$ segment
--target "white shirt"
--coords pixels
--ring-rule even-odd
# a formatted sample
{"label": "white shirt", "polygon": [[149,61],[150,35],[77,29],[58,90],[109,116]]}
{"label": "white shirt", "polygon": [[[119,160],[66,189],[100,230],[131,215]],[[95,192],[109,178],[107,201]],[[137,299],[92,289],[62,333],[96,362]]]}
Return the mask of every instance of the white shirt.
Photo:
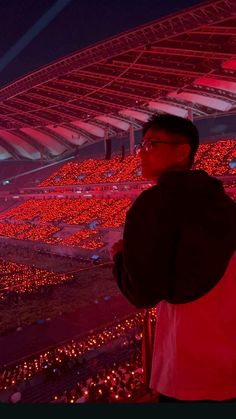
{"label": "white shirt", "polygon": [[152,389],[167,396],[183,400],[225,400],[236,397],[236,251],[231,259],[223,276],[216,286],[205,295],[194,302],[183,304],[170,304],[164,301],[159,304],[157,310],[157,321],[154,346],[151,381],[150,385]]}

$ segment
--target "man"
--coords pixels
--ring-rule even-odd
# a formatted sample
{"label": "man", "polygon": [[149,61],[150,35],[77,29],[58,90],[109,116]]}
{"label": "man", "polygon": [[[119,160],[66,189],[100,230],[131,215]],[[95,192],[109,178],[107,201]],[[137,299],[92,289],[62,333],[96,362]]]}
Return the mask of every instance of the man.
{"label": "man", "polygon": [[115,244],[111,250],[114,263],[113,271],[122,292],[134,306],[147,308],[158,305],[150,387],[160,394],[159,401],[230,401],[236,397],[236,306],[235,302],[236,286],[236,204],[225,192],[221,182],[201,170],[191,170],[199,142],[198,131],[190,120],[171,115],[160,115],[152,118],[144,127],[140,154],[142,170],[145,177],[156,181],[158,184],[141,193],[127,213],[123,240]]}

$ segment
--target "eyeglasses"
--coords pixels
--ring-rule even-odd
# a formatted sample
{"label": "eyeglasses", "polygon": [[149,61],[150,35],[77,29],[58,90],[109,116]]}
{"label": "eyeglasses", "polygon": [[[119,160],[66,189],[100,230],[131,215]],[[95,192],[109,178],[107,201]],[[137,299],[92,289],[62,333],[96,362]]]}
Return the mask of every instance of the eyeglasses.
{"label": "eyeglasses", "polygon": [[160,141],[156,141],[151,139],[144,142],[138,144],[135,148],[135,153],[138,154],[143,150],[147,152],[151,151],[154,148],[159,144],[167,144],[176,146],[177,145],[182,144],[178,142]]}

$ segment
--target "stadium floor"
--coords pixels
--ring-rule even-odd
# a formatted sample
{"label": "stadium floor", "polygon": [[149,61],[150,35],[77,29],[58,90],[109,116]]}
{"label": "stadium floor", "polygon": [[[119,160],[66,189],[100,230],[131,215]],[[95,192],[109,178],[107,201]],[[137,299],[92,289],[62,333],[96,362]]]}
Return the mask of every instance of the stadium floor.
{"label": "stadium floor", "polygon": [[4,336],[0,336],[0,364],[8,364],[42,351],[50,347],[75,338],[80,335],[99,328],[108,323],[116,320],[132,313],[139,311],[133,306],[121,295],[112,297],[105,302],[103,298],[96,304],[89,305],[72,313],[63,314],[59,317],[53,319],[42,324],[36,324],[29,326],[18,332],[14,332]]}

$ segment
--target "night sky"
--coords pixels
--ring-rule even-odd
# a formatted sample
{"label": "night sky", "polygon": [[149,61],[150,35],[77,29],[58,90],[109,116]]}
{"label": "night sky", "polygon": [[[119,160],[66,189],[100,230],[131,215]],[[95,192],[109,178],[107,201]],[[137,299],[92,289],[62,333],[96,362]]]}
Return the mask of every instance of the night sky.
{"label": "night sky", "polygon": [[[102,0],[72,0],[43,31],[39,34],[31,42],[0,74],[0,86],[4,85],[42,66],[91,44],[143,24],[202,2],[198,0]],[[53,4],[56,0],[0,0],[0,59]]]}

